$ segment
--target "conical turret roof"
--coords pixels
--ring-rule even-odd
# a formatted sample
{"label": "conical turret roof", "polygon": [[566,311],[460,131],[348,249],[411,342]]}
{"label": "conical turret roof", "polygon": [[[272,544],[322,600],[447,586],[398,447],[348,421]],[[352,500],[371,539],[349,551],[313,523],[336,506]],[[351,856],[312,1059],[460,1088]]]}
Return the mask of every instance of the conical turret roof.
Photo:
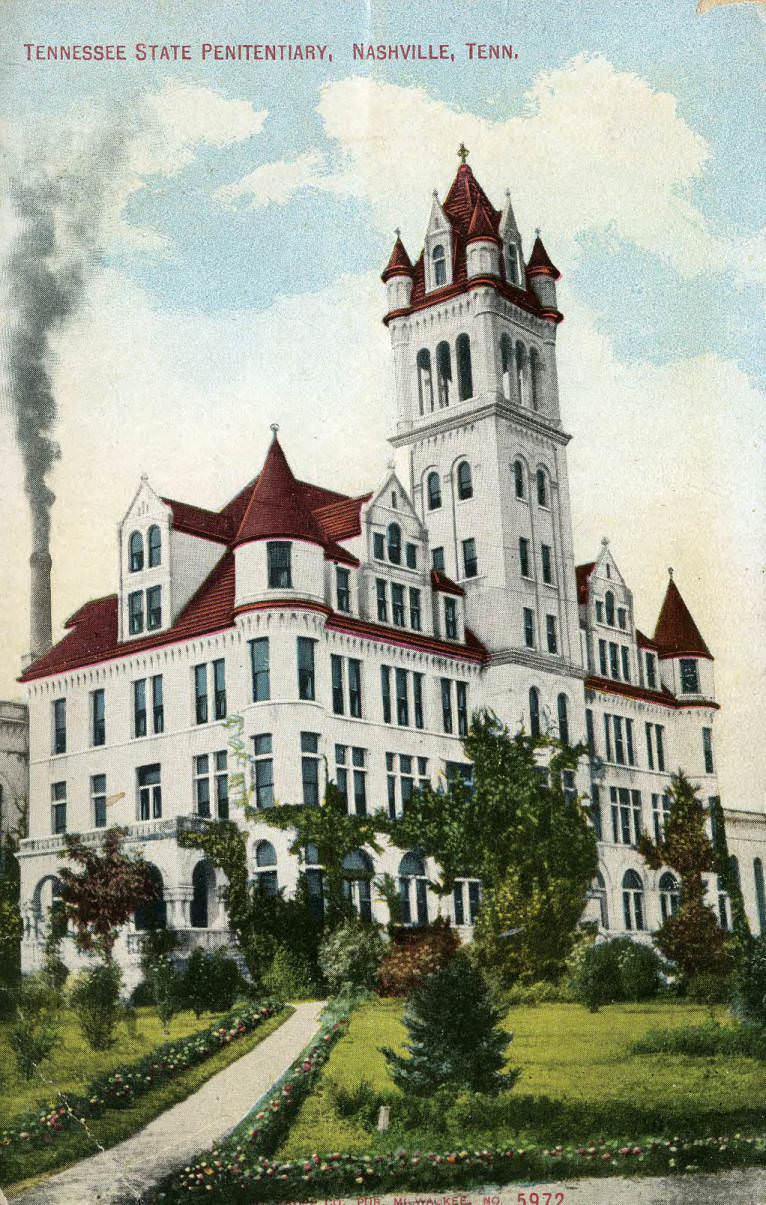
{"label": "conical turret roof", "polygon": [[654,641],[659,647],[661,656],[695,656],[713,659],[711,654],[672,577],[669,582],[653,637]]}
{"label": "conical turret roof", "polygon": [[527,267],[527,271],[529,275],[549,275],[558,280],[561,275],[559,271],[550,259],[541,238],[538,234],[535,241]]}
{"label": "conical turret roof", "polygon": [[397,235],[390,259],[380,278],[385,282],[392,277],[398,275],[412,276],[414,271],[412,264],[402,241],[399,235]]}
{"label": "conical turret roof", "polygon": [[490,240],[497,242],[496,224],[493,220],[493,211],[479,199],[476,203],[468,229],[466,239],[467,243],[478,240]]}
{"label": "conical turret roof", "polygon": [[318,522],[306,505],[304,488],[294,477],[278,439],[275,435],[243,516],[233,544],[237,545],[256,540],[281,537],[304,540],[324,546],[326,539]]}

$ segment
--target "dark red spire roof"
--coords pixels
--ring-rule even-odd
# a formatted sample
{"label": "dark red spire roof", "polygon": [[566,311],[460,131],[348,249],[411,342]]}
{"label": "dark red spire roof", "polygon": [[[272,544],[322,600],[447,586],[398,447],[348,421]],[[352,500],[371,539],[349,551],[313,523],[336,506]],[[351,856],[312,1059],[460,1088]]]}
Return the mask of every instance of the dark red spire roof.
{"label": "dark red spire roof", "polygon": [[653,639],[660,651],[661,658],[688,655],[713,659],[711,654],[672,577],[669,582],[654,634]]}
{"label": "dark red spire roof", "polygon": [[499,211],[495,211],[484,191],[477,181],[470,166],[464,163],[459,167],[443,205],[444,210],[450,220],[453,227],[458,234],[465,236],[476,208],[479,203],[491,213],[494,226],[493,234],[497,233],[500,217]]}
{"label": "dark red spire roof", "polygon": [[527,273],[532,276],[537,275],[547,275],[552,276],[554,280],[558,280],[561,274],[550,259],[542,241],[538,234],[535,241],[529,261],[527,265]]}
{"label": "dark red spire roof", "polygon": [[414,270],[407,252],[399,236],[397,236],[390,259],[380,278],[386,283],[392,276],[402,275],[412,277]]}
{"label": "dark red spire roof", "polygon": [[578,604],[583,605],[587,603],[589,590],[589,580],[597,562],[594,561],[576,566],[575,571],[576,575],[577,595]]}
{"label": "dark red spire roof", "polygon": [[256,540],[281,537],[298,539],[324,546],[326,538],[318,522],[306,504],[304,487],[295,479],[279,442],[275,435],[233,542],[233,546]]}
{"label": "dark red spire roof", "polygon": [[488,206],[480,198],[476,203],[466,237],[466,244],[476,240],[487,240],[498,241],[496,226],[493,220],[493,214]]}

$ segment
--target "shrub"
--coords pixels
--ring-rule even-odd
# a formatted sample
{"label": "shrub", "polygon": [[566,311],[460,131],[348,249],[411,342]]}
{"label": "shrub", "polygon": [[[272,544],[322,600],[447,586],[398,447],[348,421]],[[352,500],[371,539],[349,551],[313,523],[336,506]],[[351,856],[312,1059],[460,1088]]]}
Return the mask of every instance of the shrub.
{"label": "shrub", "polygon": [[546,981],[540,981],[529,984],[516,983],[506,994],[506,1000],[508,1004],[513,1006],[524,1005],[536,1007],[542,1004],[558,1002],[568,998],[566,987]]}
{"label": "shrub", "polygon": [[305,999],[316,995],[318,985],[312,973],[312,967],[307,957],[299,952],[280,946],[275,952],[271,965],[263,976],[263,988],[271,996],[281,999]]}
{"label": "shrub", "polygon": [[663,964],[656,951],[651,947],[625,939],[617,939],[620,945],[617,955],[620,972],[623,999],[630,1001],[639,1001],[652,998],[657,995],[662,982],[662,974]]}
{"label": "shrub", "polygon": [[24,1079],[32,1079],[40,1063],[46,1060],[60,1040],[53,1019],[46,1013],[19,1022],[11,1028],[9,1035],[10,1044],[13,1050],[19,1073]]}
{"label": "shrub", "polygon": [[242,986],[242,977],[237,963],[221,948],[211,953],[205,952],[199,945],[191,952],[179,984],[179,993],[184,1005],[192,1009],[198,1018],[206,1011],[211,1012],[225,1011],[231,1008]]}
{"label": "shrub", "polygon": [[371,1108],[376,1109],[377,1101],[371,1081],[364,1077],[349,1087],[339,1083],[330,1077],[326,1077],[323,1083],[323,1090],[336,1115],[344,1119],[366,1114]]}
{"label": "shrub", "polygon": [[639,1001],[656,996],[662,983],[663,963],[655,951],[628,938],[617,938],[584,948],[573,969],[571,982],[574,998],[594,1012],[602,1005],[618,1001]]}
{"label": "shrub", "polygon": [[733,1002],[736,1015],[742,1020],[766,1027],[766,933],[750,940],[738,963],[733,984]]}
{"label": "shrub", "polygon": [[332,994],[348,993],[353,991],[374,989],[385,944],[377,926],[354,920],[343,923],[323,940],[319,949],[319,965]]}
{"label": "shrub", "polygon": [[700,971],[690,977],[686,984],[686,997],[691,1001],[712,1007],[713,1005],[729,1003],[731,995],[731,975],[707,971]]}
{"label": "shrub", "polygon": [[757,1025],[747,1024],[724,1026],[713,1020],[698,1026],[682,1026],[668,1030],[652,1030],[630,1045],[630,1053],[661,1053],[682,1054],[700,1057],[718,1055],[751,1057],[766,1062],[766,1031]]}
{"label": "shrub", "polygon": [[394,1083],[407,1094],[422,1096],[446,1088],[496,1095],[511,1088],[520,1072],[503,1073],[504,1053],[513,1036],[501,1029],[502,1011],[494,1005],[488,988],[482,977],[465,956],[458,956],[442,969],[428,976],[414,992],[402,1018],[411,1038],[405,1045],[410,1057],[403,1057],[388,1049],[383,1049]]}
{"label": "shrub", "polygon": [[377,991],[381,996],[398,997],[407,996],[424,981],[427,976],[445,967],[454,957],[460,945],[458,936],[446,920],[437,920],[433,925],[420,929],[397,929],[383,956],[378,977]]}
{"label": "shrub", "polygon": [[93,1050],[105,1050],[113,1043],[115,1027],[121,1015],[119,998],[122,976],[120,968],[113,963],[95,965],[79,973],[69,995],[71,1006],[76,1011],[83,1036]]}

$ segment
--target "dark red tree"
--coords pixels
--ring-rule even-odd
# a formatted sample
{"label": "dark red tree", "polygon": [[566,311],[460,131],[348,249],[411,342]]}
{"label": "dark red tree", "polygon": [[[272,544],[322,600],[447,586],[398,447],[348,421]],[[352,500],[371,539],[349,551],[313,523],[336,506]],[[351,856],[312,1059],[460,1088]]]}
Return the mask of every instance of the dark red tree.
{"label": "dark red tree", "polygon": [[106,831],[99,845],[86,844],[78,834],[67,834],[65,846],[68,859],[83,868],[78,871],[67,866],[61,868],[59,875],[63,886],[62,899],[67,920],[73,924],[76,945],[83,951],[100,953],[106,962],[111,962],[119,927],[127,921],[135,909],[157,898],[158,890],[149,866],[140,855],[130,855],[124,852],[123,845],[126,830],[114,826]]}

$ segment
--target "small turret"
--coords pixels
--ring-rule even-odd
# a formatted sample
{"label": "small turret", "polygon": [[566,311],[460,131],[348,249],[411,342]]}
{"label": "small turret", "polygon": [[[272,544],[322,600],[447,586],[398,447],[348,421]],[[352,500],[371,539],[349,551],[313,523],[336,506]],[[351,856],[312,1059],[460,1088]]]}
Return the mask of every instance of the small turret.
{"label": "small turret", "polygon": [[506,198],[499,225],[499,235],[502,241],[506,277],[509,283],[525,289],[523,251],[521,237],[512,207],[510,190],[506,190]]}
{"label": "small turret", "polygon": [[480,196],[476,203],[466,237],[466,269],[468,278],[486,275],[500,276],[499,247],[491,214]]}
{"label": "small turret", "polygon": [[434,190],[431,210],[425,238],[424,253],[426,293],[452,283],[453,261],[453,240],[451,223],[438,198],[438,193]]}
{"label": "small turret", "polygon": [[387,286],[388,313],[409,307],[411,296],[414,270],[407,252],[401,240],[399,228],[397,229],[395,242],[390,259],[380,278]]}
{"label": "small turret", "polygon": [[536,237],[531,256],[526,269],[526,273],[529,284],[537,296],[543,309],[557,311],[556,281],[560,278],[560,273],[550,259],[541,239],[539,230],[536,230]]}

